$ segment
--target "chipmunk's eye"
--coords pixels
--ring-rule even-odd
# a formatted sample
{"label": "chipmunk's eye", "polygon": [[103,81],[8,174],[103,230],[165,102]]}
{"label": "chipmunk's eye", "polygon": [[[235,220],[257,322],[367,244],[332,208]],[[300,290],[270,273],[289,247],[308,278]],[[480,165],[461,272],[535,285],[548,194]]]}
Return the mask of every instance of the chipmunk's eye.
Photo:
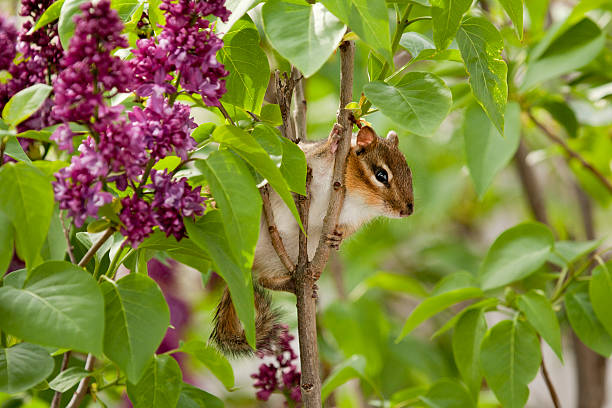
{"label": "chipmunk's eye", "polygon": [[375,176],[378,181],[384,184],[388,184],[388,174],[386,170],[380,168],[375,171]]}

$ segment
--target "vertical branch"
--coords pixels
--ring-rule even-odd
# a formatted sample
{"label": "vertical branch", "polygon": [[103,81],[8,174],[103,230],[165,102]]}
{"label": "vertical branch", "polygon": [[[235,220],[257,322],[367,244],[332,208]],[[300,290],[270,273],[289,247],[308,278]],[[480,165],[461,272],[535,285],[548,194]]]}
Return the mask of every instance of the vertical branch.
{"label": "vertical branch", "polygon": [[307,103],[305,96],[305,78],[299,72],[295,66],[292,70],[292,77],[296,70],[295,76],[299,78],[294,90],[294,94],[295,108],[293,114],[296,130],[296,138],[301,141],[307,140],[307,123],[306,119]]}
{"label": "vertical branch", "polygon": [[529,165],[526,159],[529,151],[522,137],[515,155],[515,159],[519,175],[527,200],[536,220],[540,222],[548,225],[549,223],[547,215],[545,201],[543,197],[542,192],[535,174],[533,170]]}
{"label": "vertical branch", "polygon": [[[88,390],[91,377],[86,377],[80,382],[76,390],[68,404],[65,408],[75,408],[79,406],[86,395]],[[85,371],[92,371],[95,363],[95,358],[92,354],[88,354],[85,366]]]}
{"label": "vertical branch", "polygon": [[293,92],[300,71],[293,69],[291,74],[288,78],[286,74],[285,75],[284,81],[278,69],[274,73],[274,79],[277,102],[280,109],[282,120],[281,133],[287,138],[296,143],[297,139],[295,131],[295,126],[293,123],[293,119],[291,115],[291,100]]}

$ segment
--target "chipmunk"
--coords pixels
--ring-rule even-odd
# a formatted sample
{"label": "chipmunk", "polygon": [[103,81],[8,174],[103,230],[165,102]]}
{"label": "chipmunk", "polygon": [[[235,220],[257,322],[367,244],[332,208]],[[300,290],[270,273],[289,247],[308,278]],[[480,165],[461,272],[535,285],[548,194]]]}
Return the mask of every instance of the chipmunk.
{"label": "chipmunk", "polygon": [[[412,175],[404,156],[398,148],[398,138],[396,132],[389,132],[386,138],[379,137],[371,127],[364,125],[353,137],[345,174],[346,193],[337,228],[325,241],[337,250],[342,240],[355,232],[365,223],[378,216],[393,218],[408,217],[413,211]],[[272,245],[265,217],[262,217],[259,236],[254,255],[253,271],[256,318],[256,349],[261,350],[272,344],[279,331],[278,319],[280,314],[273,309],[265,289],[295,292],[294,284],[291,276],[277,255]],[[308,221],[308,257],[312,260],[320,238],[331,192],[331,181],[340,128],[337,124],[326,141],[300,143],[299,147],[304,151],[307,163],[312,172],[310,188],[311,198]],[[249,354],[253,351],[247,342],[242,325],[238,318],[232,303],[227,287],[215,313],[215,325],[211,338],[223,352],[235,355]],[[277,227],[287,252],[293,263],[297,263],[299,226],[288,208],[277,194],[271,192],[270,201]]]}

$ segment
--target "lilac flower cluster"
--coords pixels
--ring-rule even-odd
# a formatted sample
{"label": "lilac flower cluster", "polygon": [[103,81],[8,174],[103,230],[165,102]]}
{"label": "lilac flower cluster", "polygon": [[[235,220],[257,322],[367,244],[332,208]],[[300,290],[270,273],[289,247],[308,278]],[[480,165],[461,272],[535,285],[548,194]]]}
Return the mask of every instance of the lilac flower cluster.
{"label": "lilac flower cluster", "polygon": [[[203,16],[214,15],[226,21],[230,13],[224,6],[224,0],[201,1],[197,0],[164,0],[160,8],[165,11],[166,23],[158,38],[142,39],[137,42],[138,49],[133,51],[135,57],[131,62],[138,85],[136,91],[138,95],[159,97],[163,92],[174,93],[179,82],[185,91],[200,94],[204,102],[211,106],[218,106],[220,97],[226,92],[225,83],[221,78],[229,74],[216,58],[216,53],[224,44],[213,32],[209,21]],[[175,84],[170,83],[174,79],[170,72],[176,72]]]}
{"label": "lilac flower cluster", "polygon": [[9,20],[0,15],[0,70],[7,70],[11,65],[16,54],[16,43],[18,35],[17,29],[15,27]]}
{"label": "lilac flower cluster", "polygon": [[[101,0],[94,6],[90,2],[81,6],[83,14],[76,18],[75,33],[66,56],[62,62],[64,69],[54,82],[55,102],[52,113],[63,122],[51,136],[62,150],[72,151],[75,134],[70,128],[68,122],[76,122],[86,126],[91,133],[79,148],[79,155],[73,157],[70,166],[59,171],[54,187],[61,209],[66,209],[74,219],[75,225],[81,226],[88,216],[96,216],[100,207],[112,201],[112,195],[106,191],[106,183],[115,183],[116,188],[122,191],[131,186],[135,194],[121,199],[122,209],[119,215],[122,224],[121,230],[131,245],[138,245],[157,226],[168,235],[180,240],[185,235],[184,218],[203,214],[205,200],[200,193],[200,188],[192,189],[184,179],[174,180],[169,172],[150,171],[153,164],[173,151],[185,161],[188,153],[196,144],[189,132],[197,126],[190,117],[189,107],[181,104],[169,104],[162,93],[156,94],[144,109],[136,108],[126,117],[121,106],[109,106],[104,103],[107,93],[128,91],[131,87],[132,71],[129,64],[110,54],[116,47],[127,47],[127,42],[120,34],[123,26],[116,11],[111,9],[109,0]],[[152,184],[145,185],[150,172]]]}
{"label": "lilac flower cluster", "polygon": [[300,382],[301,374],[297,367],[296,362],[298,358],[290,343],[295,337],[289,334],[287,325],[280,325],[281,333],[276,344],[272,348],[272,350],[261,353],[260,358],[264,358],[267,354],[275,356],[275,361],[268,364],[261,364],[259,368],[259,372],[251,375],[251,377],[256,380],[253,387],[260,389],[256,394],[257,399],[264,401],[268,400],[271,394],[277,391],[281,393],[286,397],[287,401],[292,401],[295,403],[301,403],[301,395]]}

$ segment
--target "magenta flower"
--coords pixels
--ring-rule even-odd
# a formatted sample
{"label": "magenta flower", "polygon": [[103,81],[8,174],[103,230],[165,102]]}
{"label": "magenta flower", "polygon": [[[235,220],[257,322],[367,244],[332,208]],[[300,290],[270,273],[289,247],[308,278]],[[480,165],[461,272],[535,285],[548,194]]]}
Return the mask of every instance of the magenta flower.
{"label": "magenta flower", "polygon": [[123,207],[119,217],[123,225],[120,232],[126,237],[128,243],[133,246],[140,244],[146,237],[152,233],[153,228],[156,224],[152,214],[152,210],[149,203],[141,199],[136,194],[132,197],[126,197],[121,202]]}
{"label": "magenta flower", "polygon": [[16,54],[16,43],[18,35],[17,29],[15,27],[9,20],[0,15],[0,70],[7,70],[11,65]]}

